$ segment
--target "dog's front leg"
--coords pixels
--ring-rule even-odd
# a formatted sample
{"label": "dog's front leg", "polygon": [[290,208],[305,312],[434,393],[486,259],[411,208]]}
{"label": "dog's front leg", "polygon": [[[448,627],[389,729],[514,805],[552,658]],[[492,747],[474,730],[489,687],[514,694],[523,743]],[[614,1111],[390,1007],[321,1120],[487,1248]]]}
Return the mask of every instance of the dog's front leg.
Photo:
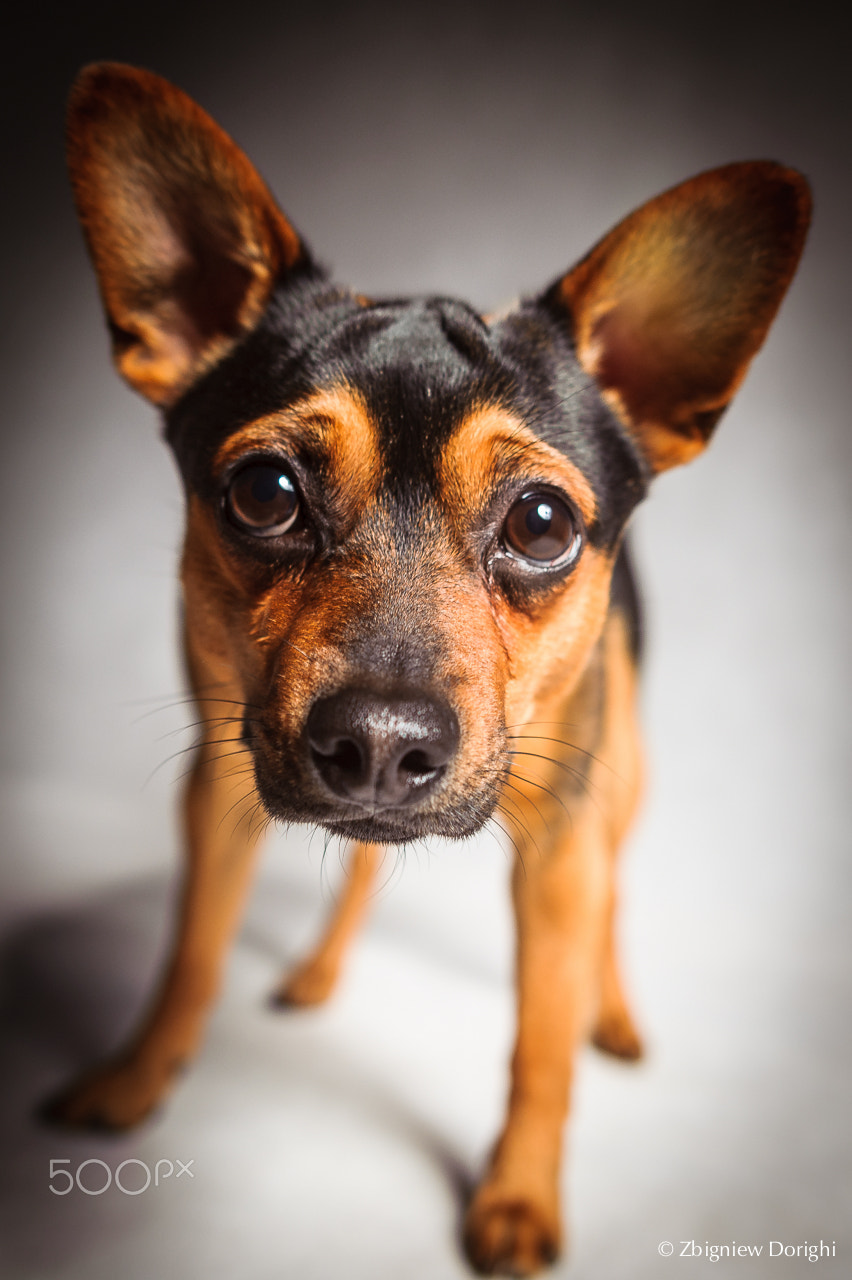
{"label": "dog's front leg", "polygon": [[114,1058],[85,1075],[46,1106],[46,1117],[60,1123],[121,1129],[141,1121],[165,1096],[179,1071],[198,1047],[212,1002],[218,990],[225,954],[238,924],[250,881],[262,822],[259,817],[250,756],[234,739],[233,724],[221,718],[221,702],[203,703],[198,704],[208,729],[199,750],[184,799],[188,861],[179,909],[175,942],[163,981],[149,1013],[131,1042]]}
{"label": "dog's front leg", "polygon": [[518,931],[517,973],[518,1023],[507,1118],[488,1171],[472,1201],[465,1224],[465,1243],[471,1262],[480,1272],[527,1276],[554,1260],[561,1248],[559,1185],[563,1130],[569,1102],[573,1059],[578,1046],[588,1035],[598,1006],[607,914],[612,890],[612,867],[604,821],[599,809],[586,796],[571,813],[571,824],[551,849],[540,852],[528,837],[519,847],[513,882],[513,895]]}
{"label": "dog's front leg", "polygon": [[318,945],[306,958],[284,977],[273,998],[275,1003],[285,1007],[309,1007],[323,1003],[335,988],[351,944],[367,910],[377,867],[384,855],[379,845],[358,842],[352,847],[347,858],[346,873],[335,908]]}

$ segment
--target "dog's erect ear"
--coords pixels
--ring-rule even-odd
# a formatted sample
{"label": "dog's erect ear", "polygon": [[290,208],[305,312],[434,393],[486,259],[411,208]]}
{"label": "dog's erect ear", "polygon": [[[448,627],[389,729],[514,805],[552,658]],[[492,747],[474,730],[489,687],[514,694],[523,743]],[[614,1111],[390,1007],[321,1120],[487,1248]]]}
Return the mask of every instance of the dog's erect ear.
{"label": "dog's erect ear", "polygon": [[797,265],[809,223],[811,205],[808,184],[800,174],[770,162],[734,164],[702,174],[666,192],[629,215],[547,293],[548,302],[570,310],[579,362],[597,381],[610,404],[629,427],[654,472],[688,460],[702,449],[765,337]]}
{"label": "dog's erect ear", "polygon": [[204,369],[216,362],[256,323],[278,278],[308,255],[248,158],[199,106],[179,90],[154,74],[107,62],[86,67],[71,92],[68,120],[68,159],[73,188],[111,328],[117,367],[130,384],[157,405],[170,406]]}

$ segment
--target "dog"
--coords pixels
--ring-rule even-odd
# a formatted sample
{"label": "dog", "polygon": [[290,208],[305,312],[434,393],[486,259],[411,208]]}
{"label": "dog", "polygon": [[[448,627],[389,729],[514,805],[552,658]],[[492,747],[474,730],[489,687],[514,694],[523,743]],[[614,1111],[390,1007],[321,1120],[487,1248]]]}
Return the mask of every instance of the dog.
{"label": "dog", "polygon": [[54,1098],[47,1111],[56,1122],[121,1129],[138,1123],[161,1101],[198,1046],[246,896],[260,839],[258,817],[316,825],[350,842],[349,877],[317,951],[285,978],[276,996],[282,1004],[315,1005],[332,992],[383,849],[433,835],[465,839],[495,820],[514,849],[518,1023],[506,1122],[465,1218],[464,1248],[477,1271],[527,1276],[556,1259],[562,1243],[559,1175],[574,1056],[585,1040],[628,1060],[642,1050],[622,989],[614,938],[616,852],[634,816],[642,779],[635,702],[641,619],[623,535],[653,476],[702,452],[764,338],[797,266],[810,218],[810,191],[802,175],[772,162],[735,163],[694,177],[636,209],[545,291],[487,319],[452,298],[370,299],[332,282],[244,154],[195,102],[156,75],[116,64],[94,64],[80,73],[69,102],[68,149],[71,183],[105,307],[118,372],[160,410],[187,496],[187,528],[181,571],[186,662],[203,729],[184,804],[188,861],[176,939],[159,992],[131,1045]]}

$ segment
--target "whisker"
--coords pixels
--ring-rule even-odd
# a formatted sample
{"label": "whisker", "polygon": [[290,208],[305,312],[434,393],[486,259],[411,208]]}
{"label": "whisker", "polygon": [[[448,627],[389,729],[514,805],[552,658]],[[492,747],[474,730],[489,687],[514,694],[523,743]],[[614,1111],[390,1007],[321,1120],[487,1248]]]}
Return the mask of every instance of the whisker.
{"label": "whisker", "polygon": [[[514,775],[519,781],[531,786],[537,787],[542,790],[558,803],[559,803],[564,810],[570,829],[573,830],[574,824],[574,817],[572,811],[566,806],[556,790],[545,784],[535,779],[519,773],[515,769]],[[589,797],[594,802],[594,797]]]}
{"label": "whisker", "polygon": [[[514,850],[526,876],[526,871],[521,848],[510,832],[502,825],[492,813],[484,825],[487,827],[493,824],[503,835],[507,839]],[[495,808],[495,812],[502,812],[499,801]]]}
{"label": "whisker", "polygon": [[249,763],[240,768],[233,768],[228,770],[226,774],[222,774],[221,777],[227,777],[235,779],[229,790],[229,794],[235,790],[241,784],[243,779],[248,778],[254,779],[254,772],[253,765]]}
{"label": "whisker", "polygon": [[[560,745],[576,753],[584,756],[589,760],[600,765],[618,778],[610,764],[601,757],[571,741],[543,736],[536,734],[506,734],[507,738],[511,741],[526,742],[548,742]],[[540,756],[544,759],[553,759],[553,763],[557,763],[555,758]]]}
{"label": "whisker", "polygon": [[378,873],[383,873],[392,849],[394,851],[393,864],[388,875],[384,879],[377,873],[376,882],[376,888],[370,896],[369,901],[377,901],[390,892],[395,879],[403,874],[409,845],[407,843],[397,846],[381,845],[383,852],[377,869]]}
{"label": "whisker", "polygon": [[520,757],[535,759],[545,762],[549,765],[559,768],[585,783],[590,783],[588,776],[580,769],[554,757],[548,756],[543,753],[511,749],[508,753],[513,760]]}
{"label": "whisker", "polygon": [[520,817],[506,808],[504,800],[502,798],[495,807],[524,839],[523,842],[524,846],[532,848],[540,859],[543,856],[537,841],[529,825]]}
{"label": "whisker", "polygon": [[[245,776],[254,776],[253,763],[249,761],[243,766],[239,768],[233,767],[216,772],[211,772],[210,777],[212,781],[220,781],[224,778],[229,777],[239,778]],[[193,761],[188,767],[180,772],[173,780],[175,784],[179,783],[191,776],[196,767],[197,762]],[[238,751],[225,754],[219,757],[209,759],[206,763],[212,766],[237,757],[243,753]]]}
{"label": "whisker", "polygon": [[[531,797],[527,796],[521,788],[512,784],[510,780],[512,774],[506,773],[501,784],[502,788],[499,800],[500,805],[509,802],[520,816],[522,811],[520,801],[522,801],[532,809],[541,822],[548,834],[550,834],[548,825],[542,813]],[[513,792],[521,799],[517,801],[513,796],[505,794],[508,790]],[[525,825],[523,827],[530,839],[534,840],[530,831]],[[524,825],[521,817],[515,819],[519,825]],[[510,813],[504,809],[508,818]]]}
{"label": "whisker", "polygon": [[[509,778],[514,777],[523,782],[545,792],[561,806],[570,819],[571,815],[562,798],[554,788],[540,780],[532,779],[509,769],[502,785],[516,791],[530,804],[533,804],[532,798],[526,796],[521,787],[512,787]],[[551,834],[550,829],[538,806],[534,806],[536,812],[543,823],[547,832]]]}
{"label": "whisker", "polygon": [[271,819],[265,809],[262,800],[258,797],[253,807],[253,812],[249,822],[248,838],[250,841],[259,840],[265,836],[270,824]]}
{"label": "whisker", "polygon": [[556,790],[548,784],[536,779],[520,774],[510,766],[504,775],[503,784],[504,789],[514,791],[532,810],[542,825],[548,837],[553,838],[551,828],[539,804],[534,800],[532,796],[527,794],[523,787],[514,785],[513,779],[520,783],[530,786],[542,791],[563,808],[570,825],[573,821],[571,813]]}
{"label": "whisker", "polygon": [[[183,756],[200,752],[204,746],[204,739],[186,745],[172,753],[159,762],[146,778],[141,787],[142,792],[146,789],[161,770],[174,761]],[[229,754],[237,754],[248,749],[242,738],[242,734],[231,738],[223,738],[215,740],[215,746],[225,746],[241,744],[237,751]],[[226,758],[225,756],[211,756],[207,756],[211,762],[215,763],[217,759]]]}
{"label": "whisker", "polygon": [[247,723],[252,724],[261,724],[259,720],[253,718],[233,716],[223,716],[206,718],[190,722],[167,731],[153,740],[159,742],[194,729],[203,728],[207,729],[227,725],[237,724],[242,725]]}
{"label": "whisker", "polygon": [[[167,766],[174,761],[197,751],[198,744],[193,743],[173,753],[158,763],[145,779],[141,787],[141,791],[144,791],[158,774]],[[182,774],[181,777],[186,776]]]}
{"label": "whisker", "polygon": [[255,843],[253,835],[253,825],[258,813],[259,801],[254,801],[248,805],[247,809],[236,818],[230,837],[233,847],[233,857],[238,856],[239,848],[239,842],[243,841],[247,846],[251,846]]}
{"label": "whisker", "polygon": [[211,697],[207,695],[199,695],[187,694],[187,695],[142,713],[132,723],[138,724],[156,714],[186,706],[197,706],[199,702],[212,703],[217,703],[224,706],[233,706],[261,712],[265,709],[261,705],[246,701],[231,698]]}
{"label": "whisker", "polygon": [[336,902],[336,895],[331,885],[331,882],[326,869],[326,860],[332,837],[332,833],[325,829],[314,827],[315,832],[322,830],[323,838],[323,846],[320,861],[320,881],[321,887],[325,882],[325,888],[324,893],[328,895],[327,900],[333,903]]}
{"label": "whisker", "polygon": [[562,720],[541,720],[537,721],[526,721],[505,725],[507,731],[516,730],[540,725],[550,727],[555,726],[563,728],[574,729],[581,727],[578,722],[570,722]]}
{"label": "whisker", "polygon": [[[225,822],[239,805],[248,803],[250,812],[259,802],[253,788],[252,791],[237,798],[234,802],[223,814],[217,826],[217,831],[220,830]],[[231,839],[236,835],[242,822],[246,815],[244,814],[238,816],[237,820],[231,833]]]}

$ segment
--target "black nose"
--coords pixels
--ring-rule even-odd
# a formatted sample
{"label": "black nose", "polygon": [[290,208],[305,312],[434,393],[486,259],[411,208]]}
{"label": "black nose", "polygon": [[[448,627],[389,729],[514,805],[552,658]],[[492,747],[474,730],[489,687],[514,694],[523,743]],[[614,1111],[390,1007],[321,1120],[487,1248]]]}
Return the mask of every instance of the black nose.
{"label": "black nose", "polygon": [[459,735],[457,718],[450,707],[432,698],[418,695],[387,697],[367,690],[347,689],[315,702],[308,716],[307,735],[312,759],[323,782],[334,795],[371,808],[390,808],[415,803],[435,787],[457,749]]}

